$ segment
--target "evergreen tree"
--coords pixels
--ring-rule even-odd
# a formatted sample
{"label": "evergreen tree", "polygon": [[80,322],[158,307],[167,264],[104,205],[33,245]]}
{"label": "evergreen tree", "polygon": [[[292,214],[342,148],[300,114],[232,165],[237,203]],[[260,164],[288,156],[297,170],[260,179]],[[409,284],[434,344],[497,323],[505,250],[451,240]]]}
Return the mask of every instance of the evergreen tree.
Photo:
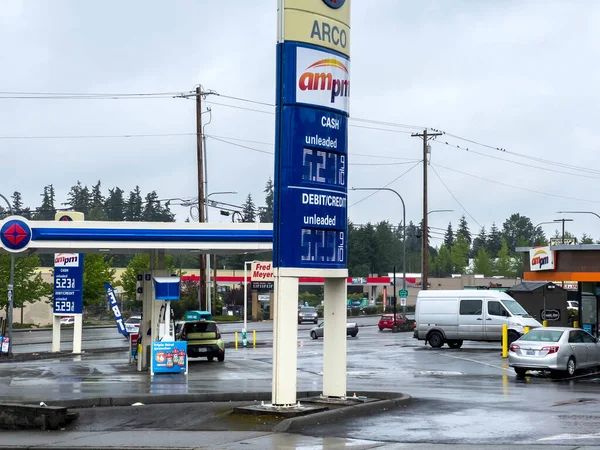
{"label": "evergreen tree", "polygon": [[249,193],[243,207],[242,213],[243,217],[243,222],[252,223],[256,222],[257,216],[256,207],[252,199],[252,197]]}
{"label": "evergreen tree", "polygon": [[267,182],[266,186],[263,192],[265,193],[265,207],[260,208],[259,217],[260,222],[265,223],[273,223],[273,214],[274,192],[274,188],[273,183],[270,177]]}
{"label": "evergreen tree", "polygon": [[450,222],[447,229],[444,239],[444,244],[449,250],[453,247],[455,240],[451,222]]}
{"label": "evergreen tree", "polygon": [[492,262],[489,255],[484,247],[480,247],[477,254],[474,259],[474,266],[473,273],[486,276],[491,276],[493,272]]}
{"label": "evergreen tree", "polygon": [[439,250],[437,257],[435,259],[435,276],[440,277],[446,277],[451,276],[454,268],[451,252],[445,245],[442,245]]}
{"label": "evergreen tree", "polygon": [[469,245],[470,247],[472,240],[471,235],[465,216],[461,216],[457,230],[457,235],[462,235],[465,239],[465,240]]}
{"label": "evergreen tree", "polygon": [[22,216],[28,219],[31,219],[31,212],[30,208],[25,208],[23,204],[21,192],[15,191],[11,197],[12,199],[12,206],[13,214],[16,215]]}
{"label": "evergreen tree", "polygon": [[468,260],[469,246],[466,240],[463,235],[459,234],[451,250],[451,257],[453,265],[453,273],[458,274],[464,274],[466,270],[468,264]]}
{"label": "evergreen tree", "polygon": [[496,261],[494,265],[494,275],[502,276],[507,277],[515,277],[515,265],[512,257],[511,258],[506,239],[502,239],[501,247],[497,255]]}
{"label": "evergreen tree", "polygon": [[587,235],[588,234],[584,233],[583,234],[579,242],[581,244],[594,244],[594,241],[592,237]]}
{"label": "evergreen tree", "polygon": [[80,181],[77,181],[77,184],[71,187],[71,189],[68,194],[68,200],[66,204],[70,206],[74,210],[79,212],[88,213],[89,209],[90,201],[90,194],[89,190],[87,186],[83,186]]}
{"label": "evergreen tree", "polygon": [[123,198],[124,191],[118,187],[113,188],[108,190],[108,196],[105,201],[104,207],[106,214],[106,220],[111,221],[125,221],[125,209],[126,207],[124,197]]}
{"label": "evergreen tree", "polygon": [[480,248],[485,248],[487,239],[487,236],[486,231],[484,226],[482,226],[480,230],[478,235],[473,239],[473,244],[470,255],[474,258],[478,253]]}
{"label": "evergreen tree", "polygon": [[101,182],[102,181],[98,180],[97,184],[93,186],[91,191],[90,198],[90,208],[88,213],[86,219],[91,220],[106,220],[107,216],[104,206],[105,206],[105,199],[101,191]]}
{"label": "evergreen tree", "polygon": [[141,192],[139,186],[135,186],[137,187],[132,191],[130,191],[129,198],[126,205],[125,210],[125,221],[142,221],[142,199]]}
{"label": "evergreen tree", "polygon": [[162,215],[162,209],[159,201],[158,195],[155,190],[146,195],[143,208],[142,217],[142,221],[149,222],[154,222],[159,221]]}
{"label": "evergreen tree", "polygon": [[495,258],[501,248],[502,244],[502,237],[496,225],[493,221],[490,231],[489,235],[486,241],[486,245],[485,247],[487,252],[491,258]]}
{"label": "evergreen tree", "polygon": [[55,203],[55,191],[52,184],[44,187],[44,192],[42,195],[43,199],[41,205],[35,214],[35,220],[54,220],[56,212]]}

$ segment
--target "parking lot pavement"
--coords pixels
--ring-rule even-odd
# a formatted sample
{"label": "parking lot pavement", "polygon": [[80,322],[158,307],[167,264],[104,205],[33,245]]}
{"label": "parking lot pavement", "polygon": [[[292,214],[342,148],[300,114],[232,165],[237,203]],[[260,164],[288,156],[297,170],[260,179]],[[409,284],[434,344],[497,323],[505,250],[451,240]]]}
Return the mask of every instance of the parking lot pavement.
{"label": "parking lot pavement", "polygon": [[[304,433],[317,437],[333,436],[388,442],[466,444],[470,443],[511,445],[522,444],[552,444],[587,445],[600,441],[600,435],[595,431],[600,420],[600,374],[581,374],[573,379],[557,380],[537,374],[519,380],[500,356],[500,346],[496,344],[466,342],[461,349],[433,349],[412,338],[412,333],[379,332],[376,327],[361,327],[357,338],[348,338],[348,392],[376,390],[404,392],[414,397],[414,403],[410,406],[381,415],[314,427]],[[151,376],[138,373],[126,363],[125,351],[114,354],[0,365],[0,394],[5,401],[24,399],[49,403],[56,399],[115,396],[138,394],[271,391],[272,349],[268,347],[227,349],[225,363],[210,362],[199,359],[190,361],[188,376]],[[298,343],[298,390],[322,390],[323,339],[313,340],[305,333],[300,332]]]}

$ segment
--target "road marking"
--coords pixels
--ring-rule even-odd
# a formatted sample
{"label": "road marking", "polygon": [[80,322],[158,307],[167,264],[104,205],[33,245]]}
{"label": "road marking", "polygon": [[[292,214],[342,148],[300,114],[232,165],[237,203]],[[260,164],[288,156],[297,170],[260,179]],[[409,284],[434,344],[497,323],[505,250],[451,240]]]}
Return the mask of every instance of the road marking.
{"label": "road marking", "polygon": [[456,359],[473,362],[495,368],[506,371],[511,372],[511,370],[507,368],[484,362],[468,358],[465,358],[439,353],[443,356]]}
{"label": "road marking", "polygon": [[565,440],[588,439],[595,439],[600,438],[600,433],[590,434],[578,434],[566,433],[564,434],[556,435],[548,437],[538,439],[538,441],[544,441]]}

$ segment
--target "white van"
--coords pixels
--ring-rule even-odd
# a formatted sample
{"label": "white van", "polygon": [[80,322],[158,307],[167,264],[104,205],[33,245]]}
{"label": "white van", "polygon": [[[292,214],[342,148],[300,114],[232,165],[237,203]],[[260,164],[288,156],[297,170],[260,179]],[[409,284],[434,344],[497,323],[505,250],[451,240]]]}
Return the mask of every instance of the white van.
{"label": "white van", "polygon": [[414,332],[414,338],[425,341],[435,348],[442,347],[446,342],[450,348],[460,348],[464,340],[487,341],[502,341],[502,324],[508,324],[508,337],[509,343],[517,339],[523,334],[525,326],[533,328],[542,326],[539,322],[532,318],[520,304],[507,294],[503,292],[486,290],[428,290],[419,292],[416,305]]}

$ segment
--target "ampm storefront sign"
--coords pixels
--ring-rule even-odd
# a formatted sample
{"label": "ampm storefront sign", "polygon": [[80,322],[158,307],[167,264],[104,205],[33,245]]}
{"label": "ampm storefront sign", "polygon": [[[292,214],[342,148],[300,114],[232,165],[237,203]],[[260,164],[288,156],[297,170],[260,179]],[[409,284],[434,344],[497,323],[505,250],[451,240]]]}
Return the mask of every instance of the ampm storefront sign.
{"label": "ampm storefront sign", "polygon": [[277,47],[277,99],[274,219],[274,267],[300,268],[346,269],[347,250],[348,119],[350,98],[350,0],[279,0],[279,39]]}

